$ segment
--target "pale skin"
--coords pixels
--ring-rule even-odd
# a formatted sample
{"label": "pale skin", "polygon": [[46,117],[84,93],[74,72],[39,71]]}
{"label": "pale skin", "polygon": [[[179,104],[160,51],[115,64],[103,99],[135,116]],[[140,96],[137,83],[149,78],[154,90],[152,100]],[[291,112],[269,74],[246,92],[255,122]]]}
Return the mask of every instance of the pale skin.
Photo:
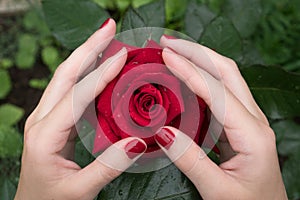
{"label": "pale skin", "polygon": [[[162,36],[161,45],[165,48],[163,52],[163,58],[168,68],[183,81],[185,82],[190,89],[204,100],[217,120],[223,123],[224,127],[224,132],[220,139],[220,159],[225,161],[218,166],[208,158],[201,148],[178,130],[172,127],[167,127],[175,134],[176,138],[182,138],[176,140],[168,150],[162,147],[165,152],[179,169],[192,181],[204,199],[287,199],[285,188],[281,176],[276,147],[276,142],[274,132],[269,126],[267,119],[255,102],[246,83],[242,77],[234,61],[219,54],[208,48],[198,44],[179,39],[168,39]],[[224,93],[225,101],[224,108],[221,108],[214,104],[215,100],[210,97],[218,97],[219,93]],[[184,146],[181,141],[191,144],[187,150],[178,158],[178,150]]]}
{"label": "pale skin", "polygon": [[[287,199],[281,175],[276,151],[275,136],[265,116],[255,102],[244,80],[240,74],[236,65],[231,59],[224,57],[209,49],[200,45],[182,40],[162,37],[161,44],[164,48],[163,57],[168,68],[177,76],[182,79],[193,92],[205,100],[216,119],[224,122],[224,132],[221,138],[220,147],[221,153],[220,157],[224,162],[218,166],[210,160],[199,146],[183,133],[174,128],[168,127],[175,135],[175,141],[168,150],[161,147],[179,169],[192,181],[204,199]],[[100,157],[83,169],[73,162],[75,138],[74,124],[90,103],[119,72],[125,63],[127,54],[125,48],[100,66],[93,69],[93,64],[100,53],[104,50],[115,33],[116,27],[114,20],[110,20],[106,26],[96,32],[65,61],[59,66],[36,108],[26,121],[24,137],[24,145],[20,178],[15,200],[56,199],[75,199],[92,200],[100,191],[103,187],[119,175],[140,157],[142,153],[131,159],[127,157],[124,148],[129,141],[141,139],[131,137],[120,141],[106,150]],[[218,110],[218,106],[213,106],[212,95],[220,90],[225,91],[225,118],[222,110]],[[119,149],[115,160],[108,164],[103,160],[115,148]],[[213,69],[206,61],[204,54],[196,54],[202,51],[217,68]],[[186,143],[192,144],[178,157],[178,152]],[[74,111],[72,101],[81,106]],[[74,97],[74,90],[79,90],[81,95]],[[98,46],[99,41],[108,41]],[[85,77],[78,81],[78,77]]]}
{"label": "pale skin", "polygon": [[[58,67],[53,78],[44,93],[37,107],[26,121],[24,137],[24,144],[20,179],[16,195],[14,200],[41,200],[45,199],[58,200],[71,200],[75,199],[88,200],[92,200],[106,184],[110,182],[119,175],[135,161],[141,154],[132,159],[127,156],[124,149],[125,145],[135,139],[139,140],[146,145],[141,139],[130,137],[115,143],[115,145],[110,147],[93,162],[82,169],[73,161],[75,141],[74,123],[80,116],[89,104],[119,72],[125,63],[127,54],[125,49],[122,50],[100,66],[94,70],[88,69],[93,63],[97,57],[106,47],[108,42],[98,46],[99,41],[107,41],[108,38],[112,39],[115,33],[116,26],[114,21],[111,19],[107,25],[93,34],[83,45],[73,52],[71,56]],[[109,164],[104,161],[109,155],[113,152],[114,158]],[[83,76],[86,71],[92,71],[79,82],[77,78]],[[73,103],[80,105],[74,112]],[[73,98],[74,90],[81,94]]]}

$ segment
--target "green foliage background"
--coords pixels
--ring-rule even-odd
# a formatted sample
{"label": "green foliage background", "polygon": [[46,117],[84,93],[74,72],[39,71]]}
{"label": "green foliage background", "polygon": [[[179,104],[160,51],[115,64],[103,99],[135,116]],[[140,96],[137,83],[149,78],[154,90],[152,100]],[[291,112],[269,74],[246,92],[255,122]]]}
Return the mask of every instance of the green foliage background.
{"label": "green foliage background", "polygon": [[[5,98],[11,87],[10,78],[6,71],[10,66],[15,65],[20,68],[31,68],[39,54],[44,64],[53,72],[58,64],[68,55],[69,51],[77,47],[89,37],[104,21],[109,16],[114,18],[117,22],[119,32],[129,29],[148,26],[163,27],[176,30],[185,33],[197,41],[235,60],[240,67],[241,72],[248,84],[254,97],[268,118],[270,123],[276,134],[278,151],[280,158],[284,182],[290,199],[300,199],[300,193],[300,101],[300,0],[251,0],[247,1],[235,0],[63,0],[43,0],[40,8],[27,14],[22,23],[28,31],[20,35],[17,44],[18,50],[13,58],[4,54],[0,55],[0,98]],[[199,195],[186,177],[172,165],[158,171],[142,174],[133,174],[125,173],[106,187],[97,198],[104,199],[200,199]],[[0,157],[5,157],[7,164],[9,159],[20,156],[21,141],[20,136],[14,126],[22,115],[22,109],[9,105],[0,105]],[[0,177],[0,199],[11,199],[15,190],[16,177]],[[82,167],[94,159],[86,150],[79,141],[76,148],[76,160]],[[47,78],[36,80],[31,80],[31,86],[43,89],[51,76],[51,72]],[[16,144],[16,149],[9,149],[10,144]],[[12,141],[6,149],[4,142]],[[0,163],[0,168],[5,164]],[[15,158],[13,162],[19,162]]]}

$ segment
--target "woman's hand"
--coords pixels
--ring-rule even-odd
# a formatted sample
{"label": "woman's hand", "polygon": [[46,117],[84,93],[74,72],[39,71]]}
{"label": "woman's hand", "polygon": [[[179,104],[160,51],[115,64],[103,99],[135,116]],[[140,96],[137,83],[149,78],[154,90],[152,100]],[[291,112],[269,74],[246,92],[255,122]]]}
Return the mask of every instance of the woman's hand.
{"label": "woman's hand", "polygon": [[218,166],[207,157],[205,152],[187,136],[175,128],[169,127],[165,127],[155,136],[157,141],[165,152],[180,170],[187,175],[194,184],[204,199],[287,199],[285,188],[281,176],[278,160],[274,133],[270,127],[266,118],[255,102],[251,94],[234,61],[198,44],[179,39],[173,39],[162,36],[161,43],[165,48],[163,52],[163,58],[168,68],[183,81],[185,82],[190,89],[207,103],[216,120],[220,123],[224,125],[223,132],[219,140],[220,156],[222,163]]}
{"label": "woman's hand", "polygon": [[[116,143],[110,147],[93,162],[82,169],[73,161],[76,132],[74,126],[86,108],[105,87],[119,72],[125,63],[127,55],[125,48],[95,69],[93,69],[99,54],[104,50],[114,36],[116,27],[115,22],[110,19],[104,26],[93,34],[84,44],[74,51],[70,57],[59,66],[43,95],[37,107],[29,117],[25,125],[24,142],[20,179],[15,200],[68,199],[92,200],[104,186],[119,175],[135,161],[146,150],[146,144],[141,140],[137,138],[127,138]],[[74,104],[78,106],[74,110]]]}

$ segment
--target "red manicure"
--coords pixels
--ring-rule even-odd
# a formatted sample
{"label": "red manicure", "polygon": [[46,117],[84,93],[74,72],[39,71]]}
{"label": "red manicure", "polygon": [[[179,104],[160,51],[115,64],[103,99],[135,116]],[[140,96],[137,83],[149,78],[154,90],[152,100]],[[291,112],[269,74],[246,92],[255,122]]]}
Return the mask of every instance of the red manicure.
{"label": "red manicure", "polygon": [[106,19],[100,27],[99,29],[101,29],[107,25],[109,23],[110,19],[109,17],[108,19]]}
{"label": "red manicure", "polygon": [[174,132],[173,134],[169,129],[165,128],[163,128],[157,132],[155,136],[154,136],[156,141],[162,146],[166,149],[168,150],[173,143],[175,138]]}
{"label": "red manicure", "polygon": [[136,157],[145,151],[147,147],[145,146],[146,145],[137,139],[135,139],[131,141],[125,146],[125,151],[127,155],[130,159],[132,159]]}
{"label": "red manicure", "polygon": [[164,37],[168,39],[178,39],[176,37],[169,35],[163,34]]}

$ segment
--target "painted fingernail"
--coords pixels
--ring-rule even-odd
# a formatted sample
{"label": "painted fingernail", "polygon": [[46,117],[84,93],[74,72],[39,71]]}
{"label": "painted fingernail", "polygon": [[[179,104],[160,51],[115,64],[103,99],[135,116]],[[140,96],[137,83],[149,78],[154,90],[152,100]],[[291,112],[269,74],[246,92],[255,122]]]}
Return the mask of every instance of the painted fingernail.
{"label": "painted fingernail", "polygon": [[164,37],[168,39],[178,39],[175,37],[170,35],[164,34],[163,35]]}
{"label": "painted fingernail", "polygon": [[125,146],[125,151],[127,155],[130,159],[133,159],[138,156],[142,153],[145,152],[146,148],[147,148],[144,143],[143,143],[137,139],[135,139],[131,141]]}
{"label": "painted fingernail", "polygon": [[175,138],[174,132],[173,134],[169,129],[165,128],[163,128],[159,130],[154,137],[155,137],[155,140],[162,146],[166,149],[168,150],[173,143]]}
{"label": "painted fingernail", "polygon": [[110,19],[109,17],[108,20],[107,18],[99,28],[100,29],[101,29],[107,25],[109,23]]}

